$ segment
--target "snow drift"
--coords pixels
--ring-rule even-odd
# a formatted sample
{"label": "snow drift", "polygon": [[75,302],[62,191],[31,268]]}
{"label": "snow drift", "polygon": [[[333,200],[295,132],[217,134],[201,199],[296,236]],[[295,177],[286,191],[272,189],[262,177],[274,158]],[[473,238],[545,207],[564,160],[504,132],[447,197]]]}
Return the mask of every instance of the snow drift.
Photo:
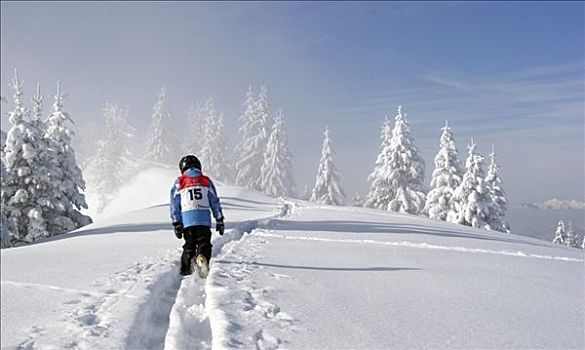
{"label": "snow drift", "polygon": [[136,174],[146,181],[154,196],[148,199],[131,193],[147,193],[139,181],[133,182],[110,204],[131,201],[132,211],[121,214],[122,203],[118,207],[119,215],[99,220],[80,230],[25,247],[2,250],[2,316],[1,348],[127,348],[132,349],[245,348],[583,348],[583,252],[526,237],[490,232],[413,216],[360,208],[325,206],[297,200],[278,200],[238,187],[218,186],[226,218],[227,234],[213,237],[214,248],[210,274],[206,281],[194,276],[182,278],[177,274],[181,242],[173,237],[166,200],[158,190],[168,193],[170,181],[159,169]]}

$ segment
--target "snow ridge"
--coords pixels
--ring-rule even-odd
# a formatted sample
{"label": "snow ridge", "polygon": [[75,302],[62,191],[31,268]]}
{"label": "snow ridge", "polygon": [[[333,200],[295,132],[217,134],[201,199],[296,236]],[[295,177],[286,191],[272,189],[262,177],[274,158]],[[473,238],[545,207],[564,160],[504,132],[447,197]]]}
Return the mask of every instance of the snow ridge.
{"label": "snow ridge", "polygon": [[257,231],[255,235],[266,237],[278,238],[296,240],[317,241],[326,242],[336,242],[340,243],[385,245],[415,248],[420,249],[425,249],[446,250],[469,253],[493,254],[517,257],[542,259],[584,263],[584,259],[579,259],[560,256],[542,255],[527,253],[520,251],[494,250],[488,249],[472,248],[457,246],[447,246],[424,243],[419,243],[404,241],[399,241],[395,242],[391,241],[380,241],[368,239],[364,240],[360,239],[332,239],[319,237],[303,236],[289,236],[281,234],[277,234]]}

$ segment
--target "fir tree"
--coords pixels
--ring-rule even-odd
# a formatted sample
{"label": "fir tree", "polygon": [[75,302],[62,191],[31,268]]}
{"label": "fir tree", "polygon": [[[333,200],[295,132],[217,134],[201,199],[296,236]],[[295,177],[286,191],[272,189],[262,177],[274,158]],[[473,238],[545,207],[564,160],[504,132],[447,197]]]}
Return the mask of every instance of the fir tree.
{"label": "fir tree", "polygon": [[225,135],[223,119],[223,114],[217,112],[214,105],[213,99],[210,98],[206,103],[203,111],[205,118],[201,143],[200,159],[204,168],[205,173],[219,181],[226,182],[231,182],[233,179],[233,170],[231,158],[229,152],[227,137]]}
{"label": "fir tree", "polygon": [[440,141],[440,148],[434,160],[435,164],[435,168],[432,174],[431,189],[427,196],[424,212],[431,218],[446,221],[456,216],[456,205],[454,195],[454,191],[461,184],[462,176],[458,154],[453,136],[447,122],[442,129],[442,133]]}
{"label": "fir tree", "polygon": [[253,145],[252,140],[253,141],[257,132],[256,127],[258,123],[256,123],[256,102],[253,91],[250,85],[246,95],[246,99],[243,104],[244,108],[244,113],[239,119],[242,124],[238,131],[241,135],[241,142],[237,145],[235,150],[236,160],[235,168],[236,172],[236,185],[250,187],[255,177],[259,176],[257,169],[251,166],[249,159],[254,158]]}
{"label": "fir tree", "polygon": [[472,138],[471,143],[468,147],[469,151],[465,166],[466,170],[461,183],[457,188],[454,193],[457,206],[457,214],[455,222],[476,228],[485,228],[488,226],[486,220],[488,219],[491,200],[488,188],[484,180],[483,159],[480,155],[476,154],[476,146]]}
{"label": "fir tree", "polygon": [[7,134],[4,130],[0,130],[0,155],[2,159],[4,159],[5,151],[4,151],[5,149]]}
{"label": "fir tree", "polygon": [[554,236],[553,241],[553,243],[564,245],[566,245],[567,239],[566,230],[564,222],[561,220],[559,220]]}
{"label": "fir tree", "polygon": [[190,129],[190,134],[189,141],[186,148],[189,154],[199,154],[203,147],[203,140],[205,136],[206,112],[204,105],[197,103],[190,105],[188,114],[190,121],[191,128]]}
{"label": "fir tree", "polygon": [[366,206],[392,211],[418,214],[423,210],[426,196],[424,189],[424,162],[414,144],[409,125],[406,115],[402,113],[402,109],[400,105],[395,120],[395,125],[390,135],[389,131],[390,127],[388,120],[383,127],[381,149],[376,162],[376,166],[369,178],[371,182],[371,188],[366,202]]}
{"label": "fir tree", "polygon": [[303,191],[300,197],[301,199],[308,200],[310,199],[312,193],[311,189],[310,189],[308,184],[305,184],[303,190]]}
{"label": "fir tree", "polygon": [[339,205],[343,205],[345,195],[343,190],[341,187],[341,177],[335,166],[333,159],[333,155],[332,142],[329,136],[329,131],[326,127],[324,134],[324,140],[322,146],[322,151],[315,183],[310,200],[311,201],[326,204]]}
{"label": "fir tree", "polygon": [[60,173],[57,149],[47,134],[47,124],[42,120],[44,96],[41,93],[40,86],[37,82],[37,87],[36,94],[31,97],[33,105],[33,109],[30,122],[33,129],[37,131],[40,136],[38,139],[38,147],[43,150],[42,162],[49,178],[48,182],[49,186],[44,189],[44,193],[51,199],[44,209],[43,217],[46,223],[47,235],[53,235],[69,231],[73,229],[73,225],[67,220],[61,220],[61,213],[64,209],[65,205],[63,198],[63,194],[60,187]]}
{"label": "fir tree", "polygon": [[5,158],[7,175],[2,188],[3,201],[6,206],[7,226],[12,228],[11,243],[26,242],[32,242],[42,237],[47,237],[51,233],[47,230],[46,213],[52,206],[51,192],[46,190],[52,188],[49,176],[50,171],[47,167],[49,149],[44,146],[43,130],[39,128],[42,123],[37,123],[33,115],[33,120],[29,117],[30,113],[24,106],[22,102],[22,84],[15,70],[15,76],[11,83],[11,87],[14,91],[15,109],[9,113],[9,120],[12,126],[7,135],[5,150]]}
{"label": "fir tree", "polygon": [[566,239],[565,242],[566,246],[571,247],[578,247],[578,241],[573,227],[572,222],[568,222],[568,226],[566,229],[566,236],[565,234]]}
{"label": "fir tree", "polygon": [[60,82],[57,85],[57,93],[54,97],[53,109],[51,114],[46,121],[46,133],[50,143],[54,158],[51,162],[54,166],[54,170],[52,173],[52,181],[56,188],[56,198],[60,199],[56,214],[51,223],[54,227],[53,232],[58,233],[67,232],[86,225],[92,222],[88,216],[81,214],[80,209],[87,209],[87,205],[84,194],[85,184],[81,170],[77,164],[75,152],[72,146],[72,141],[75,134],[68,124],[73,122],[71,116],[63,110],[63,100],[65,96],[61,94]]}
{"label": "fir tree", "polygon": [[[4,248],[11,246],[11,238],[14,234],[13,229],[8,227],[7,212],[8,212],[7,205],[4,201],[4,196],[0,194],[0,247]],[[8,173],[5,166],[4,161],[5,155],[4,151],[6,142],[7,134],[2,130],[0,130],[0,189],[3,189],[6,183],[8,183]],[[5,103],[7,102],[5,98],[1,96],[0,103]]]}
{"label": "fir tree", "polygon": [[119,108],[116,103],[107,102],[103,111],[106,122],[106,136],[99,142],[97,154],[93,159],[93,169],[87,173],[91,175],[97,191],[99,195],[99,202],[97,211],[101,212],[114,194],[122,184],[122,180],[124,177],[124,168],[128,163],[126,159],[130,154],[128,147],[129,140],[132,138],[135,130],[127,123],[127,109]]}
{"label": "fir tree", "polygon": [[[11,246],[12,239],[15,234],[13,225],[9,225],[9,222],[7,218],[7,213],[11,211],[7,207],[7,205],[4,201],[4,197],[2,194],[0,197],[0,246],[3,248]],[[4,157],[0,157],[0,188],[4,189],[6,183],[8,183],[8,173],[5,167],[4,162]]]}
{"label": "fir tree", "polygon": [[286,196],[290,196],[294,194],[295,186],[292,174],[292,167],[291,156],[288,147],[282,111],[280,109],[276,114],[264,157],[264,162],[261,169],[262,186],[263,192],[273,197]]}
{"label": "fir tree", "polygon": [[390,120],[387,117],[382,127],[380,151],[376,160],[373,172],[369,176],[367,181],[371,182],[370,190],[366,198],[365,206],[367,207],[387,210],[388,204],[393,199],[395,194],[391,186],[389,177],[390,171],[389,167],[390,163],[390,155],[391,151],[390,147],[392,135],[392,125]]}
{"label": "fir tree", "polygon": [[163,85],[159,94],[157,101],[153,107],[152,122],[150,126],[150,132],[147,141],[145,159],[166,164],[174,164],[179,156],[179,151],[177,145],[180,141],[172,124],[172,116],[168,107],[167,90]]}
{"label": "fir tree", "polygon": [[248,91],[246,100],[244,104],[245,111],[243,115],[240,119],[243,123],[239,131],[242,136],[242,140],[236,149],[237,158],[236,167],[236,184],[242,186],[258,190],[262,190],[261,177],[261,168],[264,161],[264,155],[268,138],[269,122],[269,108],[267,92],[267,88],[262,85],[258,100],[254,100],[251,86]]}
{"label": "fir tree", "polygon": [[487,220],[490,229],[502,232],[510,232],[509,225],[505,218],[507,207],[507,201],[498,172],[499,168],[495,161],[495,152],[493,144],[492,146],[492,151],[490,154],[490,160],[491,160],[485,180],[488,188],[491,200],[491,204],[489,210],[489,216]]}
{"label": "fir tree", "polygon": [[352,198],[351,201],[351,205],[355,207],[362,207],[364,204],[364,202],[359,192],[356,192]]}

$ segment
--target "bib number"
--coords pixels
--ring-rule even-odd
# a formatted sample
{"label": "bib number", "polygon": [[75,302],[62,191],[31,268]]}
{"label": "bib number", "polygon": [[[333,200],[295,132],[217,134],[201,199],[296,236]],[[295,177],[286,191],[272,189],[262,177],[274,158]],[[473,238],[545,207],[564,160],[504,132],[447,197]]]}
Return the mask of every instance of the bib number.
{"label": "bib number", "polygon": [[201,200],[202,198],[201,188],[192,188],[194,189],[189,189],[188,191],[190,198],[191,201],[196,200]]}
{"label": "bib number", "polygon": [[209,209],[208,188],[206,187],[194,186],[185,188],[180,191],[181,197],[181,206],[183,211],[190,210],[204,210]]}

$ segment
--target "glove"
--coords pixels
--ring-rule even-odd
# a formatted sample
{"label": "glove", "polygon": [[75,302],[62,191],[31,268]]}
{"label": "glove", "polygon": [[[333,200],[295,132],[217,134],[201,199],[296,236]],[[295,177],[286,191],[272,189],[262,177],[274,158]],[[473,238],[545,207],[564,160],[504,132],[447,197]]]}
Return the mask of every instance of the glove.
{"label": "glove", "polygon": [[179,223],[175,223],[177,224],[174,224],[174,230],[175,236],[179,239],[183,238],[182,237],[183,229],[183,225]]}
{"label": "glove", "polygon": [[224,233],[225,227],[224,223],[223,218],[222,219],[217,221],[216,224],[216,231],[218,231],[219,235],[223,235]]}

